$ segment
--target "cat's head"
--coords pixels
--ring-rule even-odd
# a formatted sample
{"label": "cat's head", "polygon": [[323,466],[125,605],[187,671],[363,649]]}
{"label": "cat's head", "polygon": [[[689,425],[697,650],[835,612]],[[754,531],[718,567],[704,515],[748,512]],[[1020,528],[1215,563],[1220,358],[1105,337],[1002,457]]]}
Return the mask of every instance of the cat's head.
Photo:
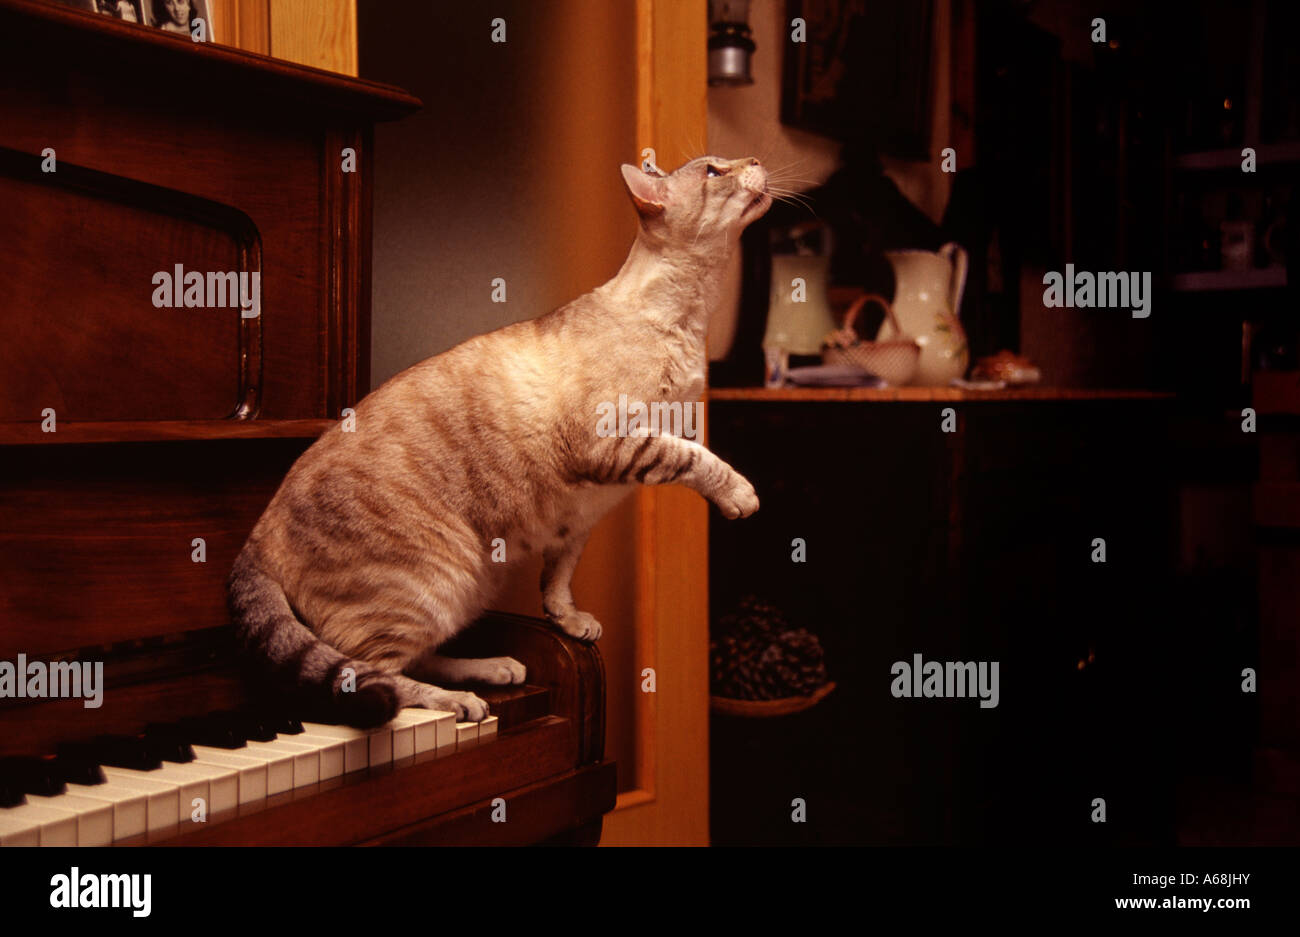
{"label": "cat's head", "polygon": [[757,158],[726,159],[706,155],[690,161],[669,174],[624,164],[620,169],[645,231],[661,237],[697,244],[737,237],[747,225],[764,214],[772,203],[767,191],[767,172]]}

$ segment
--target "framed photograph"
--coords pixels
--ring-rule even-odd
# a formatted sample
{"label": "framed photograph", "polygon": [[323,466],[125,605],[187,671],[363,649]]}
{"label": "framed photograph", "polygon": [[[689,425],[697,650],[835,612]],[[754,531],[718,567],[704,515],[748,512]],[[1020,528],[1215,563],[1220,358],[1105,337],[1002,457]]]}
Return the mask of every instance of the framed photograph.
{"label": "framed photograph", "polygon": [[147,0],[92,0],[86,5],[95,12],[128,22],[141,23],[147,23],[144,11],[144,6]]}
{"label": "framed photograph", "polygon": [[201,19],[206,23],[206,41],[214,41],[213,26],[211,19],[208,0],[139,0],[145,8],[145,13],[149,25],[167,32],[193,36],[193,28],[196,20]]}
{"label": "framed photograph", "polygon": [[933,21],[931,0],[786,0],[787,22],[800,17],[805,23],[804,40],[785,43],[782,120],[786,124],[842,140],[868,135],[883,154],[905,158],[929,158],[930,70]]}
{"label": "framed photograph", "polygon": [[62,4],[128,22],[137,23],[172,33],[193,37],[194,23],[201,18],[205,22],[204,41],[214,41],[215,35],[209,0],[59,0]]}

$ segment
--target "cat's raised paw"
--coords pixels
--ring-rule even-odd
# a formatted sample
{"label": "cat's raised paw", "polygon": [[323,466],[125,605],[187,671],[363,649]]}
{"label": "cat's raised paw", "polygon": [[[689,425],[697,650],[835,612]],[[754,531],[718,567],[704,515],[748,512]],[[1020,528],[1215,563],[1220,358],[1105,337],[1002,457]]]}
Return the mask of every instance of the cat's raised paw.
{"label": "cat's raised paw", "polygon": [[759,500],[753,486],[745,479],[737,476],[737,480],[730,489],[719,498],[716,503],[724,516],[729,519],[748,517],[757,511],[759,507]]}

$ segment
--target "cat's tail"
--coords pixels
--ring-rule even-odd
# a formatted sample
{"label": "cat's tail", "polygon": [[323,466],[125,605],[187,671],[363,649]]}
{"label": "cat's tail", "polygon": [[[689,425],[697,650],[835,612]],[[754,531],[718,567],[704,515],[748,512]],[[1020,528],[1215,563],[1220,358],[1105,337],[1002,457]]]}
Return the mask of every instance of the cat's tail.
{"label": "cat's tail", "polygon": [[319,709],[352,726],[367,728],[383,724],[393,718],[399,707],[399,696],[395,678],[370,664],[350,658],[321,640],[297,618],[279,584],[258,565],[255,548],[247,544],[237,559],[228,582],[228,603],[238,638],[253,659],[269,667],[273,681],[293,685],[310,712]]}

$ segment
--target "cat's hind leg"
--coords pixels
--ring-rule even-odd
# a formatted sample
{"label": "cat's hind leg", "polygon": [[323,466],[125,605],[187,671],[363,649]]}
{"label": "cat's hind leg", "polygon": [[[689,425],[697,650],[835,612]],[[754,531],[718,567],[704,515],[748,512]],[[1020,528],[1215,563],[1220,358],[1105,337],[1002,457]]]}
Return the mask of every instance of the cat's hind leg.
{"label": "cat's hind leg", "polygon": [[415,677],[424,676],[412,674],[412,666],[426,656],[426,649],[435,638],[422,621],[403,611],[391,609],[382,614],[365,609],[358,609],[350,614],[339,614],[330,620],[325,633],[340,649],[388,674],[395,684],[399,707],[416,707],[455,713],[459,721],[482,721],[489,713],[488,704],[474,693],[447,689]]}
{"label": "cat's hind leg", "polygon": [[511,657],[473,658],[453,658],[427,652],[406,668],[406,673],[421,681],[445,681],[453,684],[479,682],[494,685],[522,684],[525,680],[527,670],[523,664]]}

